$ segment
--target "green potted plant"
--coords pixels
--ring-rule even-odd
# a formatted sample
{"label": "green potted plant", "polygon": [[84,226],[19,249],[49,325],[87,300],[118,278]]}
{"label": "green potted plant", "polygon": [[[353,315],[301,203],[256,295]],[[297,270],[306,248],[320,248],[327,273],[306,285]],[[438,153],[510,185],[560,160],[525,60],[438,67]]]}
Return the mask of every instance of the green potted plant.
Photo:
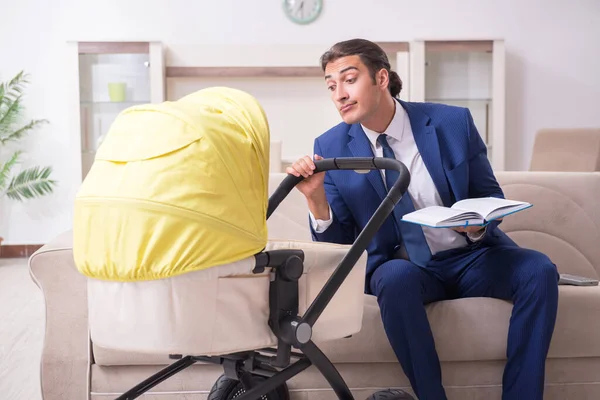
{"label": "green potted plant", "polygon": [[25,153],[18,145],[20,140],[37,127],[48,122],[47,120],[24,120],[23,94],[25,87],[29,82],[28,75],[21,71],[9,81],[0,83],[0,197],[6,197],[11,200],[22,202],[26,200],[44,196],[53,192],[56,182],[50,177],[52,173],[52,167],[31,166],[26,168],[21,168],[21,156]]}

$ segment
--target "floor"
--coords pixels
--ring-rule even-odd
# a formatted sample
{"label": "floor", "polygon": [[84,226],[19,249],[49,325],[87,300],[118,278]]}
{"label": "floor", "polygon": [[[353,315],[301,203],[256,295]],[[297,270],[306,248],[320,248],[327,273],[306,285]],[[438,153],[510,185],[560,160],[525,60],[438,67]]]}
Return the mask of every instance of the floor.
{"label": "floor", "polygon": [[27,266],[27,259],[0,259],[0,399],[5,400],[41,400],[41,394],[39,380],[39,367],[43,342],[44,326],[44,309],[42,293],[30,278]]}

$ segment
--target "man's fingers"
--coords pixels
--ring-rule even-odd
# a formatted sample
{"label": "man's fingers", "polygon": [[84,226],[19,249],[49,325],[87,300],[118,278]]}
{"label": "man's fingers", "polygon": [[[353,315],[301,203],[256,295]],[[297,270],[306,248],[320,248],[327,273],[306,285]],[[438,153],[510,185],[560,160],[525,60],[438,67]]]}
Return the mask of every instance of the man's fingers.
{"label": "man's fingers", "polygon": [[303,177],[307,177],[311,175],[312,175],[313,169],[310,165],[312,164],[312,160],[306,156],[304,157],[299,159],[297,162],[293,164],[293,168],[300,173]]}
{"label": "man's fingers", "polygon": [[312,172],[312,170],[310,166],[305,158],[303,158],[298,161],[298,165],[300,169],[300,171],[303,175],[304,177],[308,177]]}
{"label": "man's fingers", "polygon": [[287,167],[286,169],[286,173],[291,174],[297,177],[301,176],[300,175],[300,173],[293,167]]}
{"label": "man's fingers", "polygon": [[459,227],[453,228],[455,231],[463,233],[475,233],[481,230],[481,228],[476,226],[472,226],[470,227]]}
{"label": "man's fingers", "polygon": [[[306,178],[313,175],[314,171],[316,167],[313,160],[308,156],[304,156],[296,161],[291,167],[287,167],[286,170],[287,173],[298,177],[301,175]],[[321,160],[324,158],[316,154],[314,155],[315,160]]]}
{"label": "man's fingers", "polygon": [[314,170],[315,168],[315,166],[313,160],[308,156],[304,156],[303,159],[305,162],[308,168],[310,168],[310,170]]}

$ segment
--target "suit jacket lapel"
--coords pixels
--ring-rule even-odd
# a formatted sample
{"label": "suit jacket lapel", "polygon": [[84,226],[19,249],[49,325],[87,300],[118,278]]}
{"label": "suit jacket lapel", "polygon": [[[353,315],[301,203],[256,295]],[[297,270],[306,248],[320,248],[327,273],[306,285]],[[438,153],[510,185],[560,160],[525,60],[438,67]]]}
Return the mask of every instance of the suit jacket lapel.
{"label": "suit jacket lapel", "polygon": [[[352,138],[348,144],[349,149],[354,157],[374,157],[370,142],[369,141],[360,124],[353,124],[348,133]],[[366,174],[366,176],[379,196],[383,200],[387,194],[380,171],[378,170],[373,170]]]}
{"label": "suit jacket lapel", "polygon": [[407,111],[416,144],[426,167],[429,172],[436,187],[445,206],[451,206],[452,202],[448,184],[444,170],[437,136],[435,127],[429,124],[430,117],[413,105],[400,101],[402,105]]}

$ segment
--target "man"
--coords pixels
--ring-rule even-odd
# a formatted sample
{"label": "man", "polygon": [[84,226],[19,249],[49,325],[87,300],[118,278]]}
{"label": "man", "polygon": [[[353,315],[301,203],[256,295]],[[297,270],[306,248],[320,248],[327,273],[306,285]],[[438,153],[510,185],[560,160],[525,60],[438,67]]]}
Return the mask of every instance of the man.
{"label": "man", "polygon": [[[555,266],[544,254],[519,247],[499,229],[499,220],[483,228],[432,229],[398,221],[403,215],[415,209],[436,205],[450,206],[460,199],[491,196],[504,197],[488,161],[486,149],[467,109],[437,104],[403,102],[397,99],[402,84],[397,74],[392,71],[384,51],[373,42],[357,39],[336,44],[320,58],[327,87],[343,121],[316,139],[314,159],[341,157],[395,157],[406,165],[411,174],[411,182],[406,194],[375,236],[368,248],[366,292],[377,297],[386,334],[419,400],[446,400],[439,362],[424,305],[435,301],[468,297],[489,297],[510,300],[514,303],[508,336],[506,365],[503,378],[503,399],[542,400],[546,358],[555,323],[558,298],[558,274]],[[395,178],[392,171],[373,171],[363,175],[348,170],[313,174],[314,162],[306,155],[288,168],[286,172],[307,178],[296,187],[306,196],[310,212],[311,229],[315,240],[351,244],[379,205]]]}

